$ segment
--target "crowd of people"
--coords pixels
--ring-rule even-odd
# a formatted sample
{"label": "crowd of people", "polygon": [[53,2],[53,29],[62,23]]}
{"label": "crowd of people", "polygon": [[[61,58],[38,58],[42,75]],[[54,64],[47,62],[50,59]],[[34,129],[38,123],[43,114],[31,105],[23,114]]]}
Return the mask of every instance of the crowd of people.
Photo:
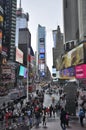
{"label": "crowd of people", "polygon": [[[23,124],[23,126],[28,126],[26,127],[31,128],[35,123],[35,125],[37,129],[42,121],[43,127],[46,127],[48,119],[53,117],[54,119],[57,116],[61,117],[60,118],[60,123],[62,130],[66,130],[66,127],[70,127],[69,126],[70,115],[69,112],[65,110],[65,103],[66,105],[65,94],[62,92],[64,91],[60,89],[59,94],[59,100],[58,102],[54,104],[55,100],[53,96],[52,102],[49,107],[43,106],[44,98],[45,91],[41,90],[39,91],[38,89],[36,92],[36,96],[33,96],[33,94],[29,95],[29,100],[30,101],[26,102],[23,100],[18,101],[8,102],[7,107],[5,103],[3,103],[3,109],[0,109],[0,128],[5,127],[5,128],[12,127],[18,127]],[[81,126],[84,126],[83,119],[85,118],[85,111],[82,109],[80,109],[79,116]],[[82,114],[83,112],[84,114]]]}

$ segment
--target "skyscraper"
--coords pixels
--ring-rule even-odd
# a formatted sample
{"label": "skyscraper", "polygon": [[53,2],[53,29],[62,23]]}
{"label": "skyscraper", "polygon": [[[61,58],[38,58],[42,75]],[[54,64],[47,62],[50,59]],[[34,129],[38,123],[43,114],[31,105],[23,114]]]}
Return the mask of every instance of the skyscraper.
{"label": "skyscraper", "polygon": [[19,47],[20,51],[21,49],[24,54],[23,57],[23,61],[24,65],[27,65],[27,57],[28,47],[32,46],[31,45],[31,34],[28,28],[29,14],[27,13],[25,14],[22,7],[21,6],[21,0],[20,0],[19,7],[16,11],[16,32],[15,43],[16,47]]}
{"label": "skyscraper", "polygon": [[38,58],[38,68],[40,75],[41,76],[45,76],[46,70],[46,31],[44,26],[38,25],[38,33],[37,40],[38,38],[37,42],[37,46]]}
{"label": "skyscraper", "polygon": [[80,41],[85,40],[86,40],[86,0],[78,0],[78,9],[79,23],[79,37]]}
{"label": "skyscraper", "polygon": [[63,34],[62,34],[59,26],[58,25],[57,30],[53,31],[53,39],[54,43],[53,54],[53,67],[57,68],[56,67],[56,60],[60,58],[59,57],[64,53],[63,38]]}
{"label": "skyscraper", "polygon": [[26,28],[28,28],[29,14],[27,12],[26,14],[24,13],[22,8],[21,7],[21,0],[20,1],[20,5],[19,3],[20,7],[16,10],[16,33],[15,42],[16,46],[18,46],[19,36],[19,29]]}
{"label": "skyscraper", "polygon": [[[78,40],[79,36],[79,32],[78,17],[78,0],[63,0],[63,13],[64,27],[64,42],[67,42],[71,40]],[[84,1],[82,0],[81,0],[79,1]]]}
{"label": "skyscraper", "polygon": [[15,57],[15,35],[16,21],[16,12],[17,0],[3,0],[3,4],[4,14],[4,18],[3,33],[3,50],[6,50],[7,54],[7,59],[11,61],[14,61]]}

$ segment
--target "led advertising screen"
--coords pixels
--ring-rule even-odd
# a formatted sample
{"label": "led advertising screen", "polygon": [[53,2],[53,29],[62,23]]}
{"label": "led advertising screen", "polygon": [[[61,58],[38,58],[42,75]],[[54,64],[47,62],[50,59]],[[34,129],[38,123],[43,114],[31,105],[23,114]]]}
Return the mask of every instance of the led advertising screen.
{"label": "led advertising screen", "polygon": [[60,74],[59,72],[60,75],[60,78],[65,79],[71,79],[75,78],[75,68],[73,67],[68,68],[63,70],[60,70]]}
{"label": "led advertising screen", "polygon": [[19,72],[19,76],[24,76],[24,72],[25,68],[24,66],[20,66]]}
{"label": "led advertising screen", "polygon": [[76,66],[75,69],[76,73],[76,77],[77,79],[81,79],[86,78],[86,64],[84,64],[82,65]]}
{"label": "led advertising screen", "polygon": [[44,43],[44,38],[40,38],[39,41],[43,43]]}
{"label": "led advertising screen", "polygon": [[16,59],[15,60],[20,63],[23,63],[23,52],[18,48],[16,48]]}
{"label": "led advertising screen", "polygon": [[24,78],[27,78],[27,68],[24,68]]}
{"label": "led advertising screen", "polygon": [[45,58],[45,54],[40,54],[39,57],[40,59],[44,59]]}
{"label": "led advertising screen", "polygon": [[40,48],[40,53],[45,53],[45,49],[44,48]]}
{"label": "led advertising screen", "polygon": [[83,44],[80,44],[80,45],[70,51],[66,54],[62,56],[62,58],[60,62],[60,69],[64,69],[69,67],[78,65],[84,63],[84,52],[85,54]]}

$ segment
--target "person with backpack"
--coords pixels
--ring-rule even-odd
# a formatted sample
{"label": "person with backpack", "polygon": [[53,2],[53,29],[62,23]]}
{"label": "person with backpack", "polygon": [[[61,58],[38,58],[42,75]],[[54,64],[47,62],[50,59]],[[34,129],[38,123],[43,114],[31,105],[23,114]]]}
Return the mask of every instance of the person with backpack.
{"label": "person with backpack", "polygon": [[83,109],[81,108],[79,112],[79,115],[80,123],[82,127],[84,126],[83,121],[83,120],[85,117],[85,113]]}

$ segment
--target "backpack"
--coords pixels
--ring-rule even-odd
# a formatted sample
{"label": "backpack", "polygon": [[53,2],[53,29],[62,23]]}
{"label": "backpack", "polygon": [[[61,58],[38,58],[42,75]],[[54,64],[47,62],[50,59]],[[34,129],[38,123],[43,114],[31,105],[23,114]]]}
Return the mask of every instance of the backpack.
{"label": "backpack", "polygon": [[85,116],[85,115],[84,111],[80,111],[80,112],[79,116],[84,118]]}

